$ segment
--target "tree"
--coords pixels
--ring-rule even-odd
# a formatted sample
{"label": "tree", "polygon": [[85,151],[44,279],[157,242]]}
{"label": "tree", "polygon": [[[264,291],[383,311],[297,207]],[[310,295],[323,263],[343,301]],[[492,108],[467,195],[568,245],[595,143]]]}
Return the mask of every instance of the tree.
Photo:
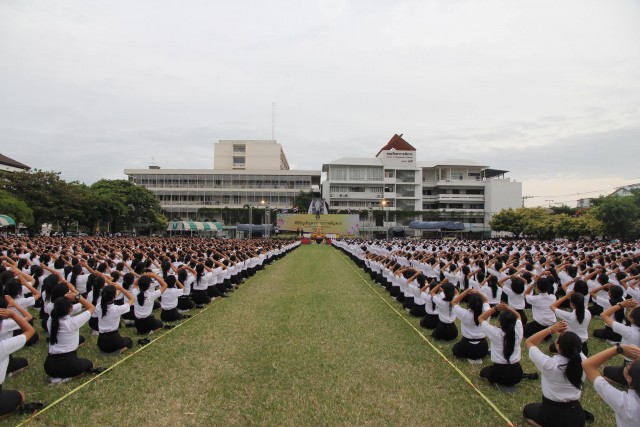
{"label": "tree", "polygon": [[294,202],[294,207],[298,207],[299,213],[306,213],[310,205],[311,200],[315,198],[312,191],[306,192],[301,190],[299,194],[295,197]]}
{"label": "tree", "polygon": [[511,209],[505,209],[494,215],[489,224],[492,230],[498,232],[507,232],[512,233],[515,237],[519,238],[524,230],[524,218],[522,213],[522,209],[515,210],[510,208]]}
{"label": "tree", "polygon": [[167,220],[162,213],[160,205],[153,193],[144,187],[138,186],[129,181],[123,180],[100,180],[92,185],[91,188],[100,200],[108,204],[102,204],[100,211],[103,220],[111,223],[111,231],[115,232],[134,227],[147,228],[151,231],[156,228],[166,228]]}
{"label": "tree", "polygon": [[17,224],[21,224],[26,227],[32,226],[34,222],[34,217],[32,209],[23,201],[15,197],[7,191],[0,190],[0,214],[7,215],[14,219]]}
{"label": "tree", "polygon": [[56,186],[60,181],[59,173],[51,171],[44,171],[35,169],[28,172],[0,172],[0,187],[14,196],[26,203],[33,213],[34,221],[28,228],[30,234],[39,233],[41,228],[42,224],[55,222],[54,209],[60,204],[64,203],[64,198],[55,191]]}
{"label": "tree", "polygon": [[601,197],[595,208],[591,209],[596,218],[602,221],[604,228],[604,233],[608,236],[623,239],[627,239],[636,235],[638,231],[636,227],[637,221],[640,214],[640,208],[636,205],[636,201],[635,197],[622,197],[615,195],[609,195],[611,196]]}

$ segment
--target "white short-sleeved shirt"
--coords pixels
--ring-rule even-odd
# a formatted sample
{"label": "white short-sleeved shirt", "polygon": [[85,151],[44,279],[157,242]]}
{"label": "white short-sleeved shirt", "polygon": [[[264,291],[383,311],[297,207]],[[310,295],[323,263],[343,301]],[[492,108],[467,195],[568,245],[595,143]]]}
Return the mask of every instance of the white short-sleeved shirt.
{"label": "white short-sleeved shirt", "polygon": [[24,334],[21,334],[16,336],[0,341],[0,386],[3,384],[6,376],[6,372],[9,364],[9,356],[16,351],[24,347],[26,343],[26,338]]}
{"label": "white short-sleeved shirt", "polygon": [[519,294],[513,291],[509,285],[505,285],[502,289],[504,293],[508,296],[508,302],[511,307],[517,310],[523,310],[525,307],[525,299],[524,292]]}
{"label": "white short-sleeved shirt", "polygon": [[[78,292],[79,293],[83,294],[83,293],[87,292],[87,282],[90,275],[91,274],[81,274],[77,276],[76,277],[76,281],[75,285],[74,285]],[[66,281],[70,281],[72,274],[71,272],[67,277]]]}
{"label": "white short-sleeved shirt", "polygon": [[[546,355],[537,347],[534,346],[529,349],[529,358],[536,366],[541,373],[541,387],[543,396],[546,398],[556,402],[569,402],[579,400],[581,395],[581,390],[576,388],[565,378],[564,369],[569,359],[561,355],[556,355],[552,357]],[[581,353],[582,360],[587,358]]]}
{"label": "white short-sleeved shirt", "polygon": [[526,300],[532,307],[532,316],[534,321],[544,326],[549,326],[554,324],[556,320],[556,316],[550,307],[556,300],[556,296],[545,293],[537,295],[527,295]]}
{"label": "white short-sleeved shirt", "polygon": [[[634,325],[627,326],[620,323],[614,321],[612,327],[613,331],[618,334],[622,336],[621,343],[623,345],[631,345],[640,346],[640,329],[638,326]],[[625,360],[630,360],[625,357]]]}
{"label": "white short-sleeved shirt", "polygon": [[504,350],[503,341],[505,333],[501,329],[490,324],[489,321],[484,321],[481,325],[482,329],[491,342],[490,350],[491,352],[491,361],[498,364],[506,364],[510,363],[513,364],[520,361],[521,357],[521,343],[523,335],[523,326],[521,321],[517,319],[515,327],[515,343],[514,350],[508,362],[504,357]]}
{"label": "white short-sleeved shirt", "polygon": [[585,309],[584,318],[582,323],[578,322],[575,311],[569,312],[563,310],[557,309],[555,313],[557,318],[566,322],[567,322],[567,330],[576,334],[580,338],[583,343],[587,341],[589,336],[588,333],[588,329],[591,318],[591,313]]}
{"label": "white short-sleeved shirt", "polygon": [[12,319],[2,319],[0,326],[0,341],[13,337],[13,331],[20,330],[20,326]]}
{"label": "white short-sleeved shirt", "polygon": [[611,408],[615,414],[617,427],[637,427],[640,410],[640,398],[634,390],[630,389],[626,392],[620,391],[607,382],[602,376],[598,376],[594,382],[594,389],[600,396]]}
{"label": "white short-sleeved shirt", "polygon": [[433,296],[433,301],[436,305],[437,309],[437,313],[439,317],[440,322],[449,324],[454,322],[456,317],[451,305],[450,301],[445,301],[443,296],[439,294]]}
{"label": "white short-sleeved shirt", "polygon": [[160,289],[155,291],[146,291],[145,294],[144,305],[139,305],[137,296],[135,299],[134,306],[134,314],[137,319],[142,319],[150,316],[153,310],[154,301],[162,295]]}
{"label": "white short-sleeved shirt", "polygon": [[[453,309],[455,315],[460,319],[462,336],[470,340],[478,340],[485,338],[485,334],[480,325],[476,325],[473,312],[471,310],[463,308],[456,304]],[[482,309],[483,312],[489,310],[490,305],[484,302]]]}
{"label": "white short-sleeved shirt", "polygon": [[486,285],[482,286],[481,290],[486,297],[490,305],[495,305],[501,302],[501,300],[502,288],[499,287],[497,288],[496,297],[493,296],[493,292],[490,286],[485,284]]}
{"label": "white short-sleeved shirt", "polygon": [[[76,350],[79,344],[79,329],[90,320],[91,314],[89,311],[85,311],[75,316],[68,315],[59,319],[59,327],[57,335],[57,344],[49,344],[49,354],[58,354],[67,353]],[[51,330],[52,319],[49,318],[47,323],[49,332]]]}
{"label": "white short-sleeved shirt", "polygon": [[194,280],[193,289],[196,290],[206,290],[208,287],[209,282],[209,278],[212,276],[212,272],[205,271],[205,273],[201,276],[200,281]]}
{"label": "white short-sleeved shirt", "polygon": [[106,333],[114,331],[118,329],[120,324],[120,316],[130,311],[130,304],[125,304],[121,305],[109,304],[107,308],[107,312],[103,317],[101,308],[97,308],[96,311],[98,319],[98,327],[100,333]]}
{"label": "white short-sleeved shirt", "polygon": [[177,307],[178,303],[178,298],[183,295],[183,289],[179,288],[167,288],[162,295],[161,304],[161,308],[164,310],[171,310]]}

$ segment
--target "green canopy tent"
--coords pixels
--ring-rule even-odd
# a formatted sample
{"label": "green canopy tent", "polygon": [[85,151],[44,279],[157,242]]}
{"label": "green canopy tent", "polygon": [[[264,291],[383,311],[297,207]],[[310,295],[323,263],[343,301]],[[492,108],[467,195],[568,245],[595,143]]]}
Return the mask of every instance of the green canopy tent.
{"label": "green canopy tent", "polygon": [[168,230],[171,236],[175,232],[180,232],[189,231],[191,236],[195,230],[195,232],[205,232],[216,233],[222,230],[222,225],[217,222],[206,222],[184,221],[173,221],[168,224],[167,232]]}
{"label": "green canopy tent", "polygon": [[12,226],[14,227],[14,231],[17,232],[17,225],[14,219],[11,217],[7,215],[0,215],[0,227],[8,227]]}

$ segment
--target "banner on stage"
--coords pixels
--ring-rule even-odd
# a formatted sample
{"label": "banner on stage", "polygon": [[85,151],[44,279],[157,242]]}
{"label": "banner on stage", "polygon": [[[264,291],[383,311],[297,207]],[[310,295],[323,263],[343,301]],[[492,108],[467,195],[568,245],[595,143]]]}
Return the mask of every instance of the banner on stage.
{"label": "banner on stage", "polygon": [[327,214],[321,215],[319,220],[315,214],[277,214],[277,228],[282,231],[291,231],[296,232],[300,230],[307,233],[313,233],[317,231],[319,226],[323,234],[358,235],[359,226],[359,215],[341,214]]}

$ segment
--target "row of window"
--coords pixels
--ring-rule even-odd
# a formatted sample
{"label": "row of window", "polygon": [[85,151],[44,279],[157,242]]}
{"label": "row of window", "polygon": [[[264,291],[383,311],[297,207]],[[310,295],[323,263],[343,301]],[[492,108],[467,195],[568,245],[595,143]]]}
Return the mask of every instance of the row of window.
{"label": "row of window", "polygon": [[198,175],[194,174],[190,175],[176,175],[168,174],[166,175],[132,175],[130,179],[136,184],[151,188],[161,188],[165,187],[178,188],[285,188],[303,189],[311,187],[311,176],[295,176],[241,175],[228,175],[216,174]]}
{"label": "row of window", "polygon": [[443,189],[439,190],[423,188],[422,193],[424,195],[433,195],[452,194],[459,195],[457,194],[468,195],[484,195],[484,189]]}
{"label": "row of window", "polygon": [[480,210],[484,209],[484,205],[482,204],[453,203],[439,203],[441,204],[433,203],[423,203],[423,209],[427,210],[436,209],[473,209]]}

